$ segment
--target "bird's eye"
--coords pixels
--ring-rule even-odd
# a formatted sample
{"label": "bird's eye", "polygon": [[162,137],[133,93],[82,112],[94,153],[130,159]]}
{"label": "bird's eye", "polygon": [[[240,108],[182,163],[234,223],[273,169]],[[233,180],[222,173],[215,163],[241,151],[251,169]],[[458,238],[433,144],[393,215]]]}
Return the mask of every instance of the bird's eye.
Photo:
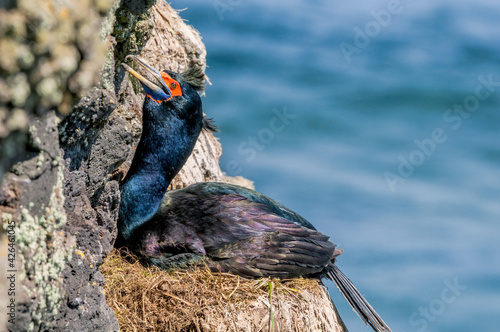
{"label": "bird's eye", "polygon": [[162,73],[161,71],[161,76],[166,85],[170,91],[172,97],[181,96],[182,96],[182,90],[180,84],[167,73],[168,72],[163,71]]}

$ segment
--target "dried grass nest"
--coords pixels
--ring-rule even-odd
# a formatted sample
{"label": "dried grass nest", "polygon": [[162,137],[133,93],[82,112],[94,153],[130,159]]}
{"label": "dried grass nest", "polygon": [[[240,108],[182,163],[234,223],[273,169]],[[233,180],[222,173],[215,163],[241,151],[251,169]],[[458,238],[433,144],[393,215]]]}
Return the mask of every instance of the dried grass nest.
{"label": "dried grass nest", "polygon": [[114,311],[120,325],[121,331],[307,331],[344,331],[345,328],[325,288],[319,280],[301,278],[288,280],[264,278],[254,280],[224,273],[214,274],[206,268],[199,268],[186,271],[166,272],[154,266],[147,267],[142,265],[134,255],[123,249],[114,249],[100,267],[106,281],[105,291],[107,303]]}

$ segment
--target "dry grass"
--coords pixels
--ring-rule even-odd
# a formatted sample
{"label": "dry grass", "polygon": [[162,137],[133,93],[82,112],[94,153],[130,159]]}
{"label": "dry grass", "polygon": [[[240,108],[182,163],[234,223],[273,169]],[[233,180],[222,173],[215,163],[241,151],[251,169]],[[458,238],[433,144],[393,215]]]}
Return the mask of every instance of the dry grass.
{"label": "dry grass", "polygon": [[319,281],[308,279],[281,280],[264,278],[255,281],[224,273],[214,274],[205,268],[167,273],[155,267],[145,267],[131,254],[124,250],[114,250],[106,259],[101,269],[106,281],[106,296],[108,305],[114,310],[122,331],[288,331],[343,331],[338,323],[336,311],[330,302],[328,294]]}

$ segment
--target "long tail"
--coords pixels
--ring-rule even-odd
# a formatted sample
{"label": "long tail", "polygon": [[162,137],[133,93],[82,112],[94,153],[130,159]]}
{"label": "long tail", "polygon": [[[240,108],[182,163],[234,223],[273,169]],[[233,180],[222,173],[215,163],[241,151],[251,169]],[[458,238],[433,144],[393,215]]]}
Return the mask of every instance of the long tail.
{"label": "long tail", "polygon": [[363,296],[356,288],[353,284],[340,270],[335,264],[331,264],[328,268],[327,275],[328,278],[335,282],[338,289],[353,309],[364,322],[378,332],[391,332],[391,330],[377,313]]}

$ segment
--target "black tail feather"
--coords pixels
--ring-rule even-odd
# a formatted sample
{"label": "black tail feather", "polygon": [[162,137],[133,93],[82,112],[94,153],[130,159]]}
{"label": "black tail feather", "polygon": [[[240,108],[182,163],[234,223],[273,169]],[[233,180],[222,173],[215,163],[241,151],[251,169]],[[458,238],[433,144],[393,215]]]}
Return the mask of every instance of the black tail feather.
{"label": "black tail feather", "polygon": [[331,264],[328,268],[327,275],[328,278],[335,282],[338,289],[353,309],[364,322],[378,332],[391,332],[391,330],[377,313],[368,302],[356,288],[353,284],[340,270],[335,264]]}

